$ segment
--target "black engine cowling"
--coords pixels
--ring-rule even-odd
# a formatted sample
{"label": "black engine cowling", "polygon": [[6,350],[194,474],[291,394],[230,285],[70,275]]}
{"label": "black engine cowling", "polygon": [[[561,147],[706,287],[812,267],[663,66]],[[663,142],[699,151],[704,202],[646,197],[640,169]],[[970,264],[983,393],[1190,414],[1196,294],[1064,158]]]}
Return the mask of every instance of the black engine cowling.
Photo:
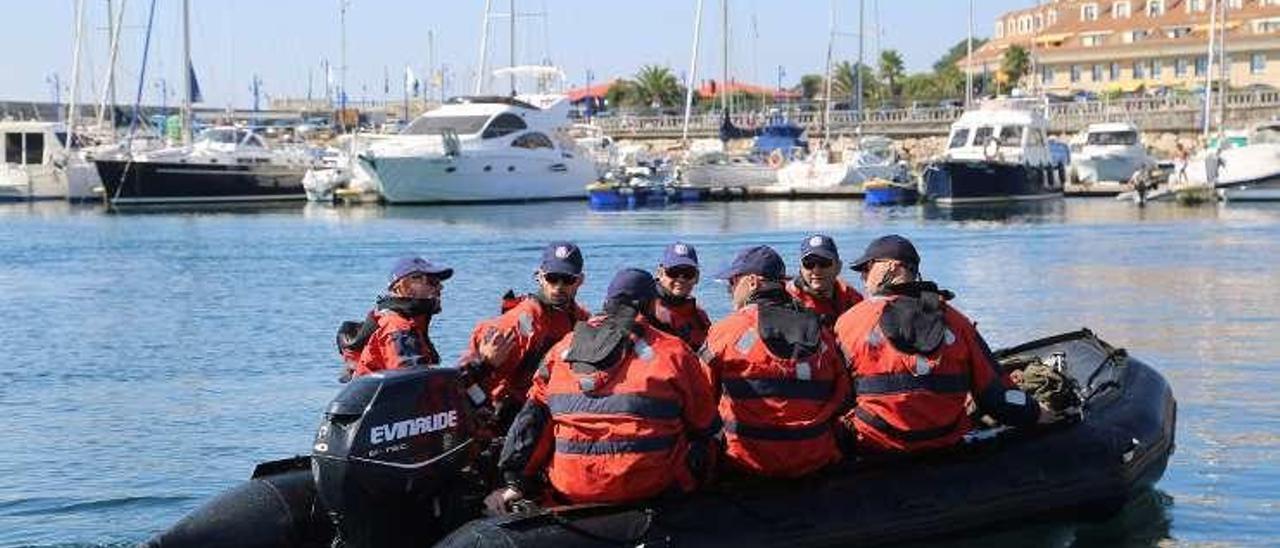
{"label": "black engine cowling", "polygon": [[459,383],[459,371],[451,368],[413,368],[376,373],[354,379],[331,403],[314,439],[312,467],[316,488],[335,525],[342,543],[352,546],[424,546],[475,514],[477,501],[466,493],[475,490],[477,480],[470,471],[480,448],[475,438],[476,424],[472,406]]}

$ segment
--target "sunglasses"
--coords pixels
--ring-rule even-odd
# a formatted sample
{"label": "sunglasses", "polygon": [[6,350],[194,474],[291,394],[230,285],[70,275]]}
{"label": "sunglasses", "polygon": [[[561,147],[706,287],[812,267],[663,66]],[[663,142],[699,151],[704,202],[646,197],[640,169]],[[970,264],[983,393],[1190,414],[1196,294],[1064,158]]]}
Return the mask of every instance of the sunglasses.
{"label": "sunglasses", "polygon": [[408,281],[422,283],[430,286],[437,287],[441,286],[442,282],[437,277],[423,273],[413,273],[401,279]]}
{"label": "sunglasses", "polygon": [[691,280],[697,277],[699,273],[698,269],[690,267],[677,267],[675,268],[667,268],[663,270],[664,275],[670,278],[675,279]]}
{"label": "sunglasses", "polygon": [[821,257],[811,256],[803,259],[802,262],[802,267],[806,269],[816,269],[823,268],[823,269],[831,267],[834,263],[834,261]]}
{"label": "sunglasses", "polygon": [[558,273],[544,273],[542,276],[543,280],[549,284],[556,285],[571,285],[577,282],[579,278],[575,275]]}

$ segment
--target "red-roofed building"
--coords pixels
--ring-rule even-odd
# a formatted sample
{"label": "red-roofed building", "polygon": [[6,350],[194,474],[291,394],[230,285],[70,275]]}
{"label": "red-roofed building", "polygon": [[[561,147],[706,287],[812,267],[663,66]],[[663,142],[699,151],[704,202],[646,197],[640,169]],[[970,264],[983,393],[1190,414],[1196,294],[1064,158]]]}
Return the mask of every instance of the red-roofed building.
{"label": "red-roofed building", "polygon": [[733,93],[741,93],[768,96],[778,99],[800,99],[802,94],[788,90],[779,90],[773,87],[763,86],[730,80],[727,86],[717,80],[707,80],[696,90],[701,97],[708,98],[716,97],[727,90]]}
{"label": "red-roofed building", "polygon": [[595,98],[597,102],[602,102],[608,90],[613,84],[617,82],[617,78],[602,83],[590,86],[570,89],[566,93],[571,103],[577,103],[588,98]]}

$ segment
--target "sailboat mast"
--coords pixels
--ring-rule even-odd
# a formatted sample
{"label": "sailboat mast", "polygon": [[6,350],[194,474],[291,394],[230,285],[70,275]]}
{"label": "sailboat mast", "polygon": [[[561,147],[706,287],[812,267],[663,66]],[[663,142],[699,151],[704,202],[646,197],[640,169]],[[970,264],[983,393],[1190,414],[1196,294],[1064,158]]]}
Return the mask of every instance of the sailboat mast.
{"label": "sailboat mast", "polygon": [[697,78],[697,66],[700,38],[702,16],[704,4],[704,0],[696,0],[694,37],[691,55],[690,69],[686,85],[686,93],[683,118],[682,137],[682,144],[687,151],[688,145],[688,133],[694,89]]}
{"label": "sailboat mast", "polygon": [[488,56],[487,43],[490,27],[490,17],[492,6],[492,0],[485,0],[484,14],[482,21],[482,29],[480,45],[480,53],[479,66],[473,88],[473,95],[481,95],[487,67]]}
{"label": "sailboat mast", "polygon": [[[509,67],[513,69],[517,65],[516,54],[516,11],[515,0],[510,0],[509,5]],[[510,94],[513,98],[517,93],[516,86],[516,72],[512,70],[510,76]]]}
{"label": "sailboat mast", "polygon": [[182,144],[187,144],[191,143],[192,129],[191,95],[192,91],[192,67],[190,53],[189,0],[184,0],[182,13],[183,23],[183,98],[181,115],[182,127]]}
{"label": "sailboat mast", "polygon": [[968,24],[966,67],[965,109],[970,108],[973,98],[973,75],[974,69],[972,65],[973,49],[973,30],[974,8],[974,0],[969,0]]}
{"label": "sailboat mast", "polygon": [[727,117],[729,113],[728,79],[729,77],[729,31],[728,0],[721,0],[722,14],[722,79],[720,89],[722,110]]}
{"label": "sailboat mast", "polygon": [[1209,135],[1212,123],[1212,90],[1214,62],[1214,49],[1217,7],[1217,0],[1213,0],[1211,5],[1210,16],[1209,30],[1208,34],[1209,38],[1206,59],[1205,88],[1205,92],[1203,112],[1203,128],[1202,133],[1204,138],[1207,139]]}
{"label": "sailboat mast", "polygon": [[100,102],[97,118],[100,126],[110,123],[110,127],[115,128],[115,106],[117,102],[115,79],[120,37],[126,4],[126,0],[121,0],[118,14],[114,14],[112,0],[107,0],[107,18],[110,36],[108,70],[105,84]]}
{"label": "sailboat mast", "polygon": [[1218,133],[1219,143],[1221,143],[1224,135],[1226,119],[1227,92],[1229,88],[1230,78],[1230,67],[1226,53],[1227,21],[1228,11],[1226,2],[1219,0],[1219,7],[1221,11],[1219,15],[1219,60],[1220,72],[1218,100],[1219,104],[1218,125]]}
{"label": "sailboat mast", "polygon": [[826,55],[826,60],[824,80],[824,103],[822,120],[824,147],[830,143],[830,116],[831,108],[832,68],[833,46],[835,34],[835,27],[836,15],[835,0],[831,0],[829,7],[829,22],[828,45]]}
{"label": "sailboat mast", "polygon": [[72,80],[67,115],[67,146],[70,147],[73,140],[77,119],[77,97],[79,86],[81,48],[83,41],[82,37],[84,8],[84,0],[77,0],[75,7],[75,21],[73,55]]}
{"label": "sailboat mast", "polygon": [[855,92],[856,94],[855,103],[860,116],[863,109],[863,84],[862,77],[864,62],[865,0],[859,0],[859,19],[858,40],[858,63],[855,80],[856,80]]}

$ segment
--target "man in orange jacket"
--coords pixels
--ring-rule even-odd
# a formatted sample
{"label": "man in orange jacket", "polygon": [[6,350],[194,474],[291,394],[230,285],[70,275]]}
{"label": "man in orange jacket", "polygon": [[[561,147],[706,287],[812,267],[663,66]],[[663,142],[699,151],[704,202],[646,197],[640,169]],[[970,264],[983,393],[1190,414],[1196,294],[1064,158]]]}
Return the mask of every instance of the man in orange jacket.
{"label": "man in orange jacket", "polygon": [[576,295],[584,280],[582,252],[573,242],[553,242],[545,248],[535,277],[540,290],[513,303],[504,303],[505,311],[498,317],[480,321],[473,330],[468,347],[460,363],[485,391],[496,413],[498,426],[505,427],[521,408],[532,383],[532,375],[549,348],[573,330],[574,325],[588,316],[588,312],[576,303]]}
{"label": "man in orange jacket", "polygon": [[1025,427],[1057,418],[1001,375],[997,363],[971,321],[947,303],[954,295],[930,282],[922,281],[919,272],[920,257],[911,242],[897,234],[875,239],[850,267],[861,273],[869,298],[842,315],[834,328],[840,345],[851,366],[855,383],[856,405],[842,420],[856,435],[857,450],[866,453],[903,453],[946,447],[959,443],[972,425],[965,405],[971,394],[981,411],[1008,425]]}
{"label": "man in orange jacket", "polygon": [[437,365],[441,360],[430,338],[428,329],[431,318],[440,311],[440,299],[443,282],[452,276],[453,270],[418,257],[405,257],[396,262],[389,277],[388,294],[380,298],[371,318],[377,326],[361,350],[354,364],[349,363],[354,377],[378,371],[416,365]]}
{"label": "man in orange jacket", "polygon": [[799,477],[842,459],[838,446],[836,417],[845,405],[849,390],[849,379],[833,337],[815,314],[793,301],[785,292],[785,264],[775,251],[765,245],[741,250],[727,269],[716,276],[729,282],[735,312],[713,325],[701,354],[708,368],[719,402],[719,414],[724,423],[727,462],[734,468],[751,473],[777,477]]}
{"label": "man in orange jacket", "polygon": [[654,302],[654,312],[655,326],[682,339],[694,350],[699,349],[705,341],[711,323],[705,311],[698,306],[696,298],[691,295],[700,278],[700,274],[697,253],[693,246],[680,242],[676,242],[665,249],[663,257],[657,269],[658,297]]}
{"label": "man in orange jacket", "polygon": [[710,439],[715,418],[712,390],[696,356],[681,340],[654,327],[647,313],[657,295],[655,281],[645,270],[623,269],[612,278],[601,314],[577,325],[573,332],[553,347],[535,374],[529,396],[506,438],[498,466],[507,484],[488,495],[484,503],[492,514],[505,514],[513,503],[527,496],[544,473],[551,487],[550,499],[566,503],[620,503],[693,490],[707,475]]}
{"label": "man in orange jacket", "polygon": [[813,311],[822,319],[824,326],[831,328],[838,317],[863,299],[862,294],[839,278],[842,267],[837,246],[831,237],[821,234],[812,234],[801,241],[801,274],[787,284],[787,290],[790,295],[804,306]]}

